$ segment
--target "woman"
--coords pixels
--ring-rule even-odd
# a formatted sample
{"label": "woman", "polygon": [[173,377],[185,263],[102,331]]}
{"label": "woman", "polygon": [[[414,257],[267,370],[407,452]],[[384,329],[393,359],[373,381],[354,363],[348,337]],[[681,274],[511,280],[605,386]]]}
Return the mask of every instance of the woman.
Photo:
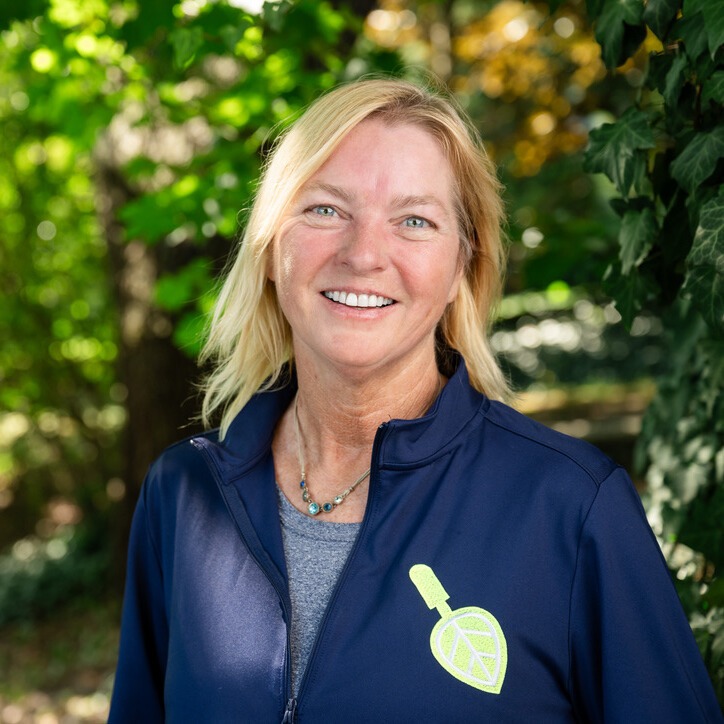
{"label": "woman", "polygon": [[221,291],[204,357],[215,362],[205,395],[204,416],[222,412],[220,431],[184,441],[165,452],[148,473],[134,521],[112,722],[341,722],[716,721],[720,715],[707,675],[635,492],[624,472],[592,447],[552,432],[492,400],[506,397],[506,385],[488,346],[485,331],[502,280],[501,205],[495,173],[469,126],[449,101],[400,80],[370,80],[343,86],[316,101],[280,141],[264,174],[239,253]]}

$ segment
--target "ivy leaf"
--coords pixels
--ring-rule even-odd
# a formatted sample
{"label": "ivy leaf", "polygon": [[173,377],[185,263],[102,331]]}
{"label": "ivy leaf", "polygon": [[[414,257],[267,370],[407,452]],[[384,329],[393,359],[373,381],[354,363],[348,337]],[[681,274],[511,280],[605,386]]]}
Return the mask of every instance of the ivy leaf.
{"label": "ivy leaf", "polygon": [[633,107],[627,110],[616,123],[606,124],[591,132],[589,149],[585,152],[584,169],[591,172],[600,172],[605,174],[611,179],[622,196],[627,197],[634,182],[645,169],[645,156],[641,151],[655,147],[654,137],[646,114]]}
{"label": "ivy leaf", "polygon": [[724,70],[720,71],[716,71],[704,84],[703,90],[701,98],[703,104],[712,101],[720,104],[724,104]]}
{"label": "ivy leaf", "polygon": [[679,4],[679,0],[648,0],[643,15],[644,22],[648,25],[660,40],[664,40],[672,23],[675,19]]}
{"label": "ivy leaf", "polygon": [[197,52],[203,46],[203,30],[199,27],[188,28],[182,27],[174,30],[170,35],[170,39],[173,47],[174,55],[174,64],[178,70],[183,70],[189,67],[194,60]]}
{"label": "ivy leaf", "polygon": [[724,154],[724,126],[719,126],[711,132],[697,133],[671,165],[671,174],[688,193],[694,192],[699,185],[713,174],[719,160]]}
{"label": "ivy leaf", "polygon": [[700,13],[686,14],[676,22],[671,34],[675,38],[679,39],[683,42],[686,54],[693,61],[707,51],[707,38],[704,25],[704,16]]}
{"label": "ivy leaf", "polygon": [[658,225],[654,211],[649,207],[640,212],[632,210],[628,211],[624,214],[619,235],[620,250],[619,255],[622,267],[622,273],[626,275],[644,260],[655,242],[658,232]]}
{"label": "ivy leaf", "polygon": [[684,6],[684,15],[700,12],[703,17],[704,23],[704,29],[708,43],[710,53],[713,59],[718,49],[724,44],[724,4],[710,0],[686,0]]}
{"label": "ivy leaf", "polygon": [[634,319],[649,299],[656,292],[656,284],[648,274],[639,269],[634,274],[622,275],[619,264],[613,264],[606,272],[604,279],[604,289],[612,298],[625,326],[630,329]]}
{"label": "ivy leaf", "polygon": [[612,68],[617,67],[629,57],[645,38],[646,32],[643,22],[644,5],[642,0],[605,0],[602,10],[596,22],[595,37],[601,46],[603,59],[607,67]]}
{"label": "ivy leaf", "polygon": [[686,80],[686,76],[684,72],[689,62],[685,54],[682,53],[677,55],[666,75],[663,95],[668,106],[675,107],[677,104],[681,90]]}
{"label": "ivy leaf", "polygon": [[720,523],[724,518],[724,488],[718,487],[713,490],[710,495],[699,495],[690,506],[687,517],[679,532],[679,538],[680,542],[705,555],[708,560],[715,561],[724,559],[724,529]]}
{"label": "ivy leaf", "polygon": [[717,197],[711,200],[702,207],[699,220],[692,247],[686,260],[687,274],[682,291],[688,294],[701,311],[707,322],[715,329],[724,330],[724,192]]}

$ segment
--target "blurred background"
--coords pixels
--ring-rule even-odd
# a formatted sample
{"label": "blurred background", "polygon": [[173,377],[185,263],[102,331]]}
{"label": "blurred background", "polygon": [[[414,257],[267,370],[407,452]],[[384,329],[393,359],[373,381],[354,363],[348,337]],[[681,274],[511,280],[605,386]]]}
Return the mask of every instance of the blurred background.
{"label": "blurred background", "polygon": [[29,0],[0,7],[0,722],[101,722],[107,717],[117,645],[127,535],[134,504],[148,464],[167,444],[196,431],[198,369],[194,361],[215,293],[214,280],[233,249],[266,151],[275,133],[321,92],[341,81],[379,72],[417,79],[438,77],[472,116],[500,170],[509,217],[509,276],[492,339],[517,392],[517,408],[564,432],[589,439],[627,467],[641,491],[720,698],[724,702],[724,422],[723,266],[724,30],[714,16],[716,3],[644,0],[379,0],[280,0]]}

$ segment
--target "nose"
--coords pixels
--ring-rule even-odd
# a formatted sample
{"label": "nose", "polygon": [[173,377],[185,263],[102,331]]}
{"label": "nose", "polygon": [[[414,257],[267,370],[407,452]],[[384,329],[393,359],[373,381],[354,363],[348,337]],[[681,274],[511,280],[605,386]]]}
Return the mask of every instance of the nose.
{"label": "nose", "polygon": [[350,227],[342,242],[338,256],[340,263],[357,274],[362,274],[383,269],[386,265],[387,253],[385,237],[385,231],[382,224],[372,219],[356,219]]}

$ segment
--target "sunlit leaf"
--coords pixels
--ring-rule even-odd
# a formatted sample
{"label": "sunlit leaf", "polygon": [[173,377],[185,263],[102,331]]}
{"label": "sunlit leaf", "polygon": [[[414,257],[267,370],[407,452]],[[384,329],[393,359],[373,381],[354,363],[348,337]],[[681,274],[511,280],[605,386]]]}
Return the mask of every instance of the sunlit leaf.
{"label": "sunlit leaf", "polygon": [[170,38],[174,51],[174,60],[175,66],[179,69],[186,69],[195,60],[197,52],[203,45],[203,29],[197,26],[189,28],[185,27],[176,28],[170,33]]}
{"label": "sunlit leaf", "polygon": [[584,168],[589,171],[605,173],[613,182],[619,192],[626,197],[645,164],[645,156],[642,151],[655,147],[654,136],[645,113],[633,107],[626,111],[616,123],[606,124],[590,133],[590,144],[585,154]]}

